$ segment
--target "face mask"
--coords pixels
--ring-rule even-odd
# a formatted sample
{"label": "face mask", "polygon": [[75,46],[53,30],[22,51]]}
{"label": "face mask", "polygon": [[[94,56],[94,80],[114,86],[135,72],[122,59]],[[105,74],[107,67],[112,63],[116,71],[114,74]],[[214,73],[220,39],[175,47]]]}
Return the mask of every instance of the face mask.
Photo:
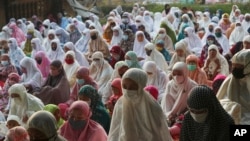
{"label": "face mask", "polygon": [[73,64],[74,63],[74,59],[65,59],[65,62],[68,64]]}
{"label": "face mask", "polygon": [[113,55],[113,57],[115,60],[119,60],[120,59],[120,55]]}
{"label": "face mask", "polygon": [[188,23],[188,19],[183,19],[184,24],[185,23]]}
{"label": "face mask", "polygon": [[156,48],[158,51],[162,51],[164,49],[161,47],[156,46]]}
{"label": "face mask", "polygon": [[158,34],[158,37],[162,39],[163,37],[164,39],[164,34]]}
{"label": "face mask", "polygon": [[233,76],[237,79],[241,79],[245,77],[244,70],[244,68],[233,68],[232,72]]}
{"label": "face mask", "polygon": [[123,35],[123,37],[121,37],[125,40],[128,40],[128,35]]}
{"label": "face mask", "polygon": [[217,38],[221,37],[222,35],[222,33],[220,32],[216,32],[215,35]]}
{"label": "face mask", "polygon": [[173,77],[173,79],[176,83],[181,84],[184,82],[184,76],[180,75],[182,76],[179,75],[177,75]]}
{"label": "face mask", "polygon": [[208,112],[207,112],[200,114],[195,114],[191,112],[190,113],[190,114],[195,121],[199,123],[201,123],[205,122],[206,118],[208,114]]}
{"label": "face mask", "polygon": [[101,64],[101,62],[99,61],[93,61],[93,65],[97,67],[99,67]]}
{"label": "face mask", "polygon": [[236,26],[235,28],[236,30],[240,30],[241,28],[241,26]]}
{"label": "face mask", "polygon": [[204,21],[208,21],[209,18],[208,17],[204,17]]}
{"label": "face mask", "polygon": [[134,99],[135,98],[138,96],[138,91],[136,90],[131,90],[123,89],[122,92],[123,90],[123,95],[127,97],[128,98]]}
{"label": "face mask", "polygon": [[215,43],[214,42],[213,40],[212,40],[208,40],[207,43],[209,46]]}
{"label": "face mask", "polygon": [[77,79],[77,83],[80,85],[83,85],[85,82],[85,80],[83,79]]}
{"label": "face mask", "polygon": [[150,18],[150,16],[149,15],[145,15],[145,20],[149,20]]}
{"label": "face mask", "polygon": [[37,64],[41,65],[40,64],[42,63],[42,59],[38,59],[40,60],[36,60]]}
{"label": "face mask", "polygon": [[127,62],[128,67],[131,67],[133,63],[132,62],[131,60],[125,60],[126,64]]}
{"label": "face mask", "polygon": [[96,35],[92,35],[91,38],[92,40],[96,40],[97,38],[97,36]]}
{"label": "face mask", "polygon": [[127,24],[129,23],[129,19],[127,18],[123,18],[122,21],[122,23]]}
{"label": "face mask", "polygon": [[32,39],[33,36],[29,34],[27,35],[27,39]]}
{"label": "face mask", "polygon": [[69,123],[73,129],[74,130],[80,130],[84,128],[86,124],[86,121],[84,120],[74,120],[71,118],[67,121],[69,121]]}
{"label": "face mask", "polygon": [[1,63],[4,67],[5,66],[9,65],[9,62],[7,61],[1,61]]}
{"label": "face mask", "polygon": [[220,17],[220,14],[218,13],[215,14],[217,15],[215,16]]}
{"label": "face mask", "polygon": [[196,65],[187,65],[188,70],[190,71],[194,71],[196,69]]}
{"label": "face mask", "polygon": [[213,28],[209,28],[209,32],[213,32]]}

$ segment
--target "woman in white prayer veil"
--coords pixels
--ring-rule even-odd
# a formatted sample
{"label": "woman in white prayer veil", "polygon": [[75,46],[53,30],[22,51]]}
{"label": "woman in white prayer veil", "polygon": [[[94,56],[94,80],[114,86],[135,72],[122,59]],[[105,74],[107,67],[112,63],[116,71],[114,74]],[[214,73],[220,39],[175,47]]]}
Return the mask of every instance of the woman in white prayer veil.
{"label": "woman in white prayer veil", "polygon": [[148,85],[152,85],[154,86],[158,89],[159,93],[157,101],[160,103],[162,99],[165,92],[166,86],[167,86],[168,78],[166,73],[157,67],[156,63],[152,61],[148,61],[146,62],[145,62],[143,66],[143,70],[147,73],[147,79],[148,77],[147,83],[147,87]]}
{"label": "woman in white prayer veil", "polygon": [[149,33],[151,33],[153,31],[154,25],[154,21],[151,16],[149,11],[145,11],[143,17],[145,23],[149,29]]}
{"label": "woman in white prayer veil", "polygon": [[229,38],[229,45],[232,46],[236,44],[237,42],[242,41],[245,36],[249,34],[242,28],[244,27],[242,27],[240,22],[237,22],[236,25],[235,29],[234,29]]}
{"label": "woman in white prayer veil", "polygon": [[166,88],[166,90],[161,103],[161,106],[166,117],[169,121],[172,121],[181,114],[184,114],[187,110],[187,100],[189,93],[193,87],[194,87],[198,84],[196,82],[189,78],[188,73],[188,71],[186,63],[182,62],[178,62],[176,63],[175,63],[172,70],[171,75],[173,79],[168,82]]}
{"label": "woman in white prayer veil", "polygon": [[28,89],[32,90],[28,92],[33,92],[31,91],[36,89],[36,88],[40,89],[42,85],[43,81],[42,75],[39,69],[37,68],[36,63],[34,59],[28,57],[24,57],[20,62],[20,65],[23,73],[21,77],[21,81],[20,82],[25,86],[28,91]]}
{"label": "woman in white prayer veil", "polygon": [[55,39],[51,41],[51,48],[48,53],[48,56],[51,61],[57,60],[61,60],[59,61],[63,62],[65,54],[62,48],[61,48],[59,39]]}
{"label": "woman in white prayer veil", "polygon": [[245,31],[247,31],[250,27],[250,13],[246,13],[243,21],[242,22],[242,26]]}
{"label": "woman in white prayer veil", "polygon": [[250,51],[247,49],[243,49],[243,50],[234,55],[232,59],[233,69],[231,74],[225,79],[218,92],[217,93],[217,97],[219,100],[224,99],[229,99],[232,101],[239,103],[241,106],[241,119],[240,124],[245,124],[249,125],[250,123],[250,102],[249,104],[250,98],[249,96],[250,92],[250,75],[249,77],[250,71]]}
{"label": "woman in white prayer veil", "polygon": [[155,45],[152,43],[148,43],[145,45],[145,49],[147,56],[145,60],[145,62],[150,61],[154,61],[159,68],[163,71],[167,73],[168,71],[168,65],[166,61],[165,60],[165,59],[161,53],[157,50],[156,49]]}
{"label": "woman in white prayer veil", "polygon": [[203,22],[201,26],[199,27],[203,27],[207,32],[208,26],[211,22],[210,13],[208,12],[204,12],[203,15]]}
{"label": "woman in white prayer veil", "polygon": [[187,56],[191,54],[191,52],[187,47],[187,45],[185,41],[183,40],[180,41],[175,44],[175,52],[171,59],[171,61],[170,61],[168,70],[171,71],[172,71],[172,69],[175,63],[178,62],[186,62],[186,60]]}
{"label": "woman in white prayer veil", "polygon": [[82,33],[82,37],[75,43],[75,46],[80,52],[85,53],[87,52],[88,43],[90,39],[90,30],[86,28]]}
{"label": "woman in white prayer veil", "polygon": [[44,51],[45,53],[45,49],[41,44],[41,40],[40,42],[39,38],[33,38],[31,41],[32,48],[31,57],[31,58],[35,59],[35,54],[39,51]]}
{"label": "woman in white prayer veil", "polygon": [[110,47],[112,47],[116,45],[119,45],[121,41],[123,36],[123,32],[119,25],[117,25],[112,29],[113,31],[113,35],[111,40]]}
{"label": "woman in white prayer veil", "polygon": [[150,33],[150,26],[149,28],[148,23],[147,25],[143,17],[139,15],[137,17],[136,15],[135,21],[136,29],[137,27],[137,30],[140,25],[144,25],[145,26],[145,30],[149,33]]}
{"label": "woman in white prayer veil", "polygon": [[146,59],[145,58],[147,57],[146,52],[144,48],[144,46],[148,43],[150,42],[145,38],[145,37],[144,33],[141,31],[137,31],[136,33],[133,49],[133,50],[137,55],[139,59],[139,57],[142,58]]}
{"label": "woman in white prayer veil", "polygon": [[45,19],[43,22],[43,25],[45,29],[44,28],[42,35],[43,33],[43,37],[47,37],[48,35],[48,33],[50,29],[50,20],[49,19]]}
{"label": "woman in white prayer veil", "polygon": [[101,36],[103,32],[103,29],[99,21],[99,17],[97,15],[91,14],[90,17],[91,21],[96,25],[96,28],[99,32]]}
{"label": "woman in white prayer veil", "polygon": [[195,34],[194,28],[190,27],[186,27],[184,31],[187,35],[183,40],[187,43],[188,47],[189,50],[194,53],[198,56],[200,56],[201,51],[203,46],[202,47],[202,43],[200,39],[196,33]]}
{"label": "woman in white prayer veil", "polygon": [[111,125],[108,137],[108,141],[172,141],[172,138],[169,132],[167,123],[164,116],[163,112],[158,103],[154,100],[152,96],[144,90],[147,82],[147,74],[143,71],[139,69],[134,68],[129,70],[123,75],[122,82],[122,87],[123,95],[117,102],[113,114],[112,118]]}
{"label": "woman in white prayer veil", "polygon": [[73,23],[77,28],[80,33],[82,33],[82,30],[83,32],[85,28],[86,28],[84,23],[80,21],[76,18],[73,18],[72,21]]}
{"label": "woman in white prayer veil", "polygon": [[57,38],[56,35],[55,30],[52,29],[48,31],[48,33],[47,37],[43,40],[42,45],[45,49],[47,52],[51,50],[51,42],[52,40]]}
{"label": "woman in white prayer veil", "polygon": [[159,31],[162,19],[162,14],[160,12],[156,12],[154,15],[154,20],[153,33],[152,32],[153,36],[152,34],[153,40],[157,34],[158,30]]}
{"label": "woman in white prayer veil", "polygon": [[92,58],[91,56],[92,62],[89,68],[90,75],[97,83],[99,88],[98,89],[99,95],[100,93],[102,97],[102,101],[105,102],[104,95],[104,91],[105,93],[106,86],[112,75],[113,71],[113,69],[109,64],[104,58],[103,53],[99,51],[95,51],[97,52],[93,53]]}
{"label": "woman in white prayer veil", "polygon": [[27,26],[26,25],[23,21],[22,19],[18,19],[17,21],[17,25],[24,33],[25,34],[26,34],[28,30],[27,31]]}
{"label": "woman in white prayer veil", "polygon": [[11,36],[10,32],[10,28],[7,26],[3,26],[2,31],[0,34],[0,40],[5,39],[3,40],[7,40],[11,37],[10,34]]}
{"label": "woman in white prayer veil", "polygon": [[72,42],[68,42],[64,45],[64,49],[66,53],[67,51],[71,50],[73,51],[75,55],[75,59],[76,59],[80,66],[84,66],[89,67],[89,63],[83,54],[84,53],[82,53],[76,48]]}

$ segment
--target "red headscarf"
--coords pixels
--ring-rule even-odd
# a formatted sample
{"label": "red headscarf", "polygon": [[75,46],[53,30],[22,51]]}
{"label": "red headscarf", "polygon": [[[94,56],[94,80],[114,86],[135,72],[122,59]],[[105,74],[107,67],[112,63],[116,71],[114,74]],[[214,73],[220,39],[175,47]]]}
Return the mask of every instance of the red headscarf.
{"label": "red headscarf", "polygon": [[124,52],[121,48],[122,47],[117,46],[113,46],[110,51],[110,53],[114,53],[120,55],[120,56],[119,60],[116,60],[116,59],[112,57],[110,63],[110,64],[112,67],[113,69],[114,67],[116,63],[116,62],[124,60],[125,53]]}

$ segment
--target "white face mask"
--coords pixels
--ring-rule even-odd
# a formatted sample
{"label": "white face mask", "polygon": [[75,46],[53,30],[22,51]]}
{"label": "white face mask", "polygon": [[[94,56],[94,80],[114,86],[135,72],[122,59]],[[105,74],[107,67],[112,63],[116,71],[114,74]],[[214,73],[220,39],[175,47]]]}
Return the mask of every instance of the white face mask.
{"label": "white face mask", "polygon": [[125,60],[126,64],[127,62],[128,67],[131,67],[132,65],[132,61],[130,60]]}
{"label": "white face mask", "polygon": [[203,113],[199,114],[195,114],[191,112],[190,113],[190,114],[195,121],[199,123],[201,123],[205,122],[206,118],[208,114],[208,112]]}
{"label": "white face mask", "polygon": [[180,75],[182,76],[179,75],[177,75],[173,77],[173,79],[176,83],[181,84],[184,82],[184,76]]}
{"label": "white face mask", "polygon": [[99,67],[101,65],[101,61],[93,61],[93,65],[97,67]]}
{"label": "white face mask", "polygon": [[158,34],[158,38],[164,39],[162,38],[164,38],[164,34]]}
{"label": "white face mask", "polygon": [[134,99],[134,98],[138,97],[138,91],[136,90],[132,90],[122,89],[123,95],[127,97],[127,98]]}

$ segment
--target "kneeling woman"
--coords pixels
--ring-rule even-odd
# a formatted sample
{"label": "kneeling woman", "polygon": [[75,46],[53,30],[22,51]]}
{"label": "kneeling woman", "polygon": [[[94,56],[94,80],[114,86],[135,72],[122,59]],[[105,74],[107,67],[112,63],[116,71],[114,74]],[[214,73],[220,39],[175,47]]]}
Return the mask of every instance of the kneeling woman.
{"label": "kneeling woman", "polygon": [[41,92],[35,92],[34,95],[41,99],[45,105],[50,104],[57,104],[65,102],[69,99],[70,91],[70,86],[68,80],[67,80],[65,72],[62,65],[61,61],[57,60],[54,60],[50,65],[50,73],[45,83],[42,87],[40,91]]}

